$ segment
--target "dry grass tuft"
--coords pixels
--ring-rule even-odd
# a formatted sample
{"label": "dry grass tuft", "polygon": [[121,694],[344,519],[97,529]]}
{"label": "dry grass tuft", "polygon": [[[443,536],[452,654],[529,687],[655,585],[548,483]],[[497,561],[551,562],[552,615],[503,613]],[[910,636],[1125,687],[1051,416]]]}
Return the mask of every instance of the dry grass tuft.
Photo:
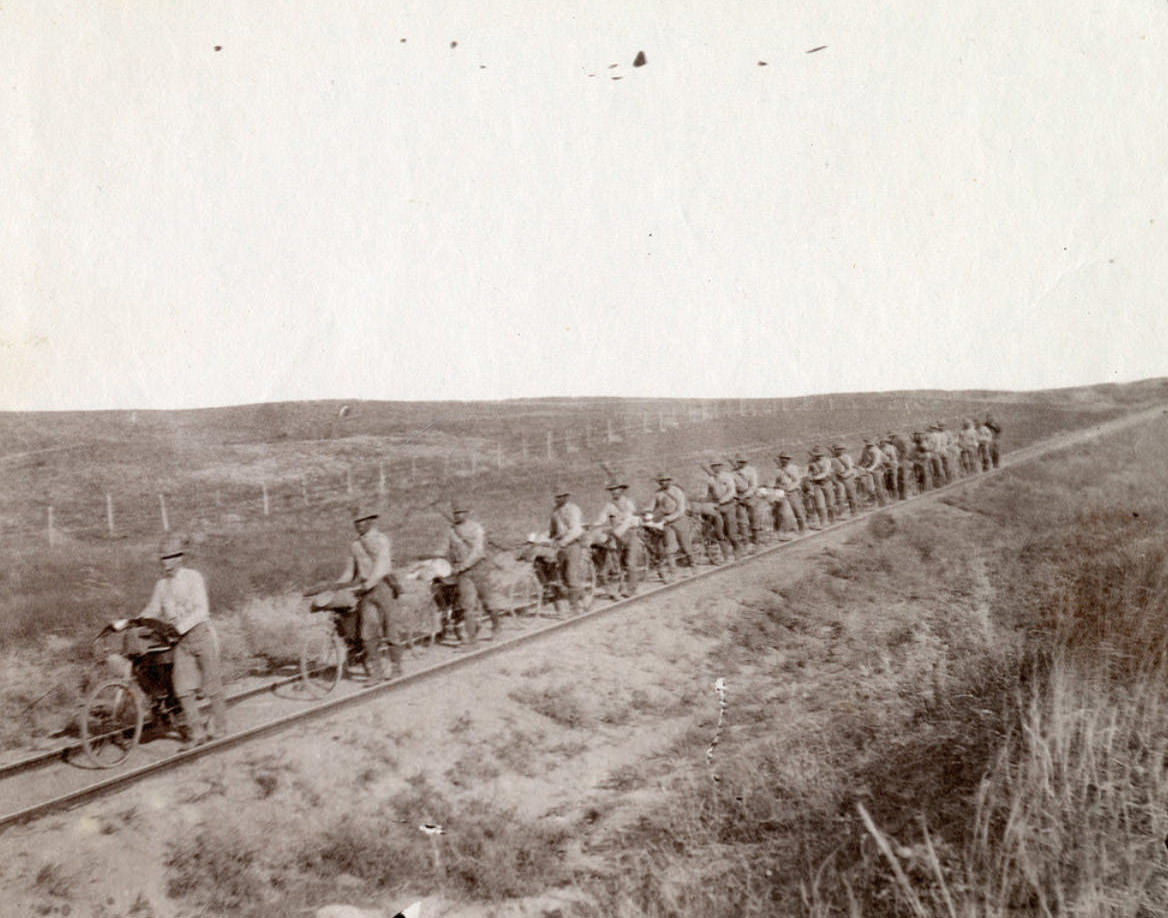
{"label": "dry grass tuft", "polygon": [[[338,882],[345,877],[345,897],[442,891],[451,896],[494,901],[537,893],[568,878],[562,855],[568,840],[566,828],[520,819],[514,812],[480,800],[454,804],[421,777],[414,778],[406,790],[379,804],[338,810],[335,805],[307,820],[285,801],[275,799],[264,815],[240,826],[228,820],[210,820],[173,842],[167,858],[169,895],[206,912],[250,916],[282,914],[341,891]],[[425,822],[443,826],[444,835],[430,837],[418,829]]]}

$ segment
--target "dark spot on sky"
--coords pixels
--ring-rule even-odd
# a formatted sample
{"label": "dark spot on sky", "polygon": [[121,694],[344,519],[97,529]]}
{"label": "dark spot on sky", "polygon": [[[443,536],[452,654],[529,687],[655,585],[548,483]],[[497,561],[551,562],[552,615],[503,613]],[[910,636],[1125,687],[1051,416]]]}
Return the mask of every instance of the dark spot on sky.
{"label": "dark spot on sky", "polygon": [[619,66],[619,64],[617,63],[613,63],[608,66],[608,69],[613,69]]}
{"label": "dark spot on sky", "polygon": [[458,43],[456,40],[454,40],[450,42],[450,48],[452,49],[457,47]]}
{"label": "dark spot on sky", "polygon": [[214,46],[214,52],[218,52],[222,50],[222,46],[218,45]]}
{"label": "dark spot on sky", "polygon": [[486,69],[486,65],[481,65],[480,63],[479,68],[480,69]]}
{"label": "dark spot on sky", "polygon": [[825,45],[821,46],[818,46],[807,51],[808,54],[817,52],[825,49],[828,47]]}
{"label": "dark spot on sky", "polygon": [[757,62],[758,66],[763,67],[767,66],[767,62],[765,61],[761,61],[761,60]]}
{"label": "dark spot on sky", "polygon": [[638,52],[633,62],[633,67],[643,67],[646,63],[646,57],[643,51],[638,51]]}
{"label": "dark spot on sky", "polygon": [[623,79],[623,77],[618,75],[610,77],[613,80],[619,80]]}
{"label": "dark spot on sky", "polygon": [[404,37],[403,37],[399,39],[400,44],[401,43],[406,43],[407,41],[408,40]]}

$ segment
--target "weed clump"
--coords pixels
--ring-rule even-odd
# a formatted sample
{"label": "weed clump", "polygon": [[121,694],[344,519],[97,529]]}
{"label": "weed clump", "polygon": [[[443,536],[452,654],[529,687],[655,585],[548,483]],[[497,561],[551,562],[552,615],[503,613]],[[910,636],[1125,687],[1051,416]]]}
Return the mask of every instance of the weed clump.
{"label": "weed clump", "polygon": [[168,868],[167,893],[171,898],[187,898],[195,901],[206,909],[223,912],[238,912],[263,902],[270,889],[263,874],[264,856],[263,839],[259,836],[246,836],[242,830],[226,823],[203,826],[171,846],[165,862]]}
{"label": "weed clump", "polygon": [[[167,857],[169,895],[213,913],[267,916],[273,904],[307,903],[336,892],[338,878],[345,877],[353,892],[365,895],[399,894],[421,888],[459,898],[494,901],[533,894],[565,882],[568,876],[562,855],[569,839],[567,828],[520,818],[510,809],[477,799],[455,805],[419,775],[401,792],[376,807],[323,812],[318,806],[313,819],[285,810],[246,830],[225,820],[209,822],[172,844]],[[442,827],[442,835],[428,835],[419,829],[424,823]]]}
{"label": "weed clump", "polygon": [[567,683],[556,685],[546,685],[539,688],[527,685],[513,691],[508,695],[512,700],[528,706],[541,715],[566,728],[575,729],[586,726],[594,720],[593,715],[586,707],[574,686]]}

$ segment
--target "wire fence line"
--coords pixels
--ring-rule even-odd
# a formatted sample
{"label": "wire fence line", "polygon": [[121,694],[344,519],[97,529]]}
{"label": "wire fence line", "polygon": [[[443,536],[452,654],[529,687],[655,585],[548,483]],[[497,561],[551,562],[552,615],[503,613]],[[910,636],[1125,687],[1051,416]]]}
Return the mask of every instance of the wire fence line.
{"label": "wire fence line", "polygon": [[[766,415],[802,415],[803,419],[785,440],[741,443],[724,449],[771,461],[779,448],[786,448],[799,461],[812,446],[830,446],[826,438],[848,442],[874,433],[873,424],[822,427],[827,418],[817,419],[818,431],[806,434],[806,416],[816,408],[834,413],[840,421],[852,422],[849,412],[878,416],[882,424],[894,426],[907,440],[912,424],[959,422],[950,399],[846,399],[832,395],[754,404],[742,401],[735,412],[704,405],[673,412],[641,412],[640,424],[626,416],[580,426],[525,433],[509,441],[481,442],[452,448],[437,456],[393,456],[349,465],[338,471],[286,475],[253,483],[232,482],[208,486],[188,483],[130,499],[97,490],[89,500],[45,500],[41,520],[27,518],[0,520],[0,544],[33,540],[53,546],[77,540],[123,539],[156,535],[174,528],[232,528],[273,516],[325,510],[358,501],[385,500],[436,488],[451,491],[471,485],[466,481],[524,470],[561,469],[570,474],[608,462],[627,476],[651,475],[665,458],[653,449],[657,440],[686,426]],[[687,465],[677,477],[697,476],[699,464],[715,451],[709,446],[667,456],[673,462]],[[978,399],[962,399],[966,411]]]}

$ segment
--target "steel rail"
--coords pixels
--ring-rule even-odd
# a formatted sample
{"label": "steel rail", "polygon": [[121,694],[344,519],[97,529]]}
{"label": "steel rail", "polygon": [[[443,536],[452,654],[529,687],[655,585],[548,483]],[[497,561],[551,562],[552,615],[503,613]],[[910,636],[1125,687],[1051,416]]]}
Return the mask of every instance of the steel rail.
{"label": "steel rail", "polygon": [[[139,767],[110,778],[1,816],[0,830],[95,799],[146,778],[251,741],[412,686],[551,636],[592,622],[633,605],[736,570],[786,548],[800,546],[861,522],[877,512],[896,511],[916,501],[936,499],[952,491],[985,481],[1044,454],[1167,414],[1168,409],[1159,406],[1099,424],[1094,430],[1059,434],[1004,455],[1001,466],[960,478],[892,504],[866,510],[790,540],[778,542],[746,556],[657,586],[636,596],[613,601],[583,613],[449,659],[398,678],[290,714]],[[233,702],[268,692],[299,680],[298,674],[232,697]],[[38,758],[52,760],[62,757],[61,750]]]}

